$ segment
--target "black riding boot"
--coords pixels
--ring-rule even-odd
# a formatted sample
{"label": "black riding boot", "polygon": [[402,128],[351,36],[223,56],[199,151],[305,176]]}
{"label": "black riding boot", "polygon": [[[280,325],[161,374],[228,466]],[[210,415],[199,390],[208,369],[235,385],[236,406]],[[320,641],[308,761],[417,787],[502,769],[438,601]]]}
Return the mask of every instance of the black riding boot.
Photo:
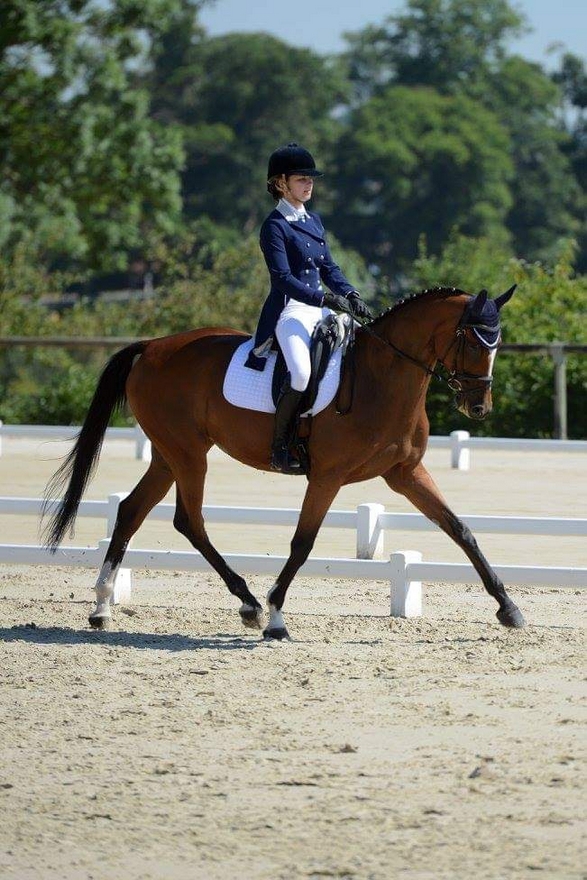
{"label": "black riding boot", "polygon": [[278,401],[275,415],[274,432],[271,461],[271,469],[282,473],[293,474],[305,474],[299,461],[291,456],[288,448],[291,432],[296,414],[304,392],[296,391],[287,386],[282,392]]}

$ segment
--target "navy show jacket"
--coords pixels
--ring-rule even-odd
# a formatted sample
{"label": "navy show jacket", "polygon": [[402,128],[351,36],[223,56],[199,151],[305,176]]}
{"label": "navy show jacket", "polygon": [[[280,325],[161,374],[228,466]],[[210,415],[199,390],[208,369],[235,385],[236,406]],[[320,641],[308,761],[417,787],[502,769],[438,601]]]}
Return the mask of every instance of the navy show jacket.
{"label": "navy show jacket", "polygon": [[292,298],[313,306],[322,306],[324,293],[322,282],[333,292],[340,295],[347,295],[355,290],[331,256],[326,240],[324,228],[318,214],[308,212],[306,221],[289,221],[275,208],[265,220],[260,231],[260,245],[270,274],[271,286],[269,294],[262,308],[255,336],[254,345],[246,363],[248,367],[263,371],[272,344],[275,327],[285,304]]}

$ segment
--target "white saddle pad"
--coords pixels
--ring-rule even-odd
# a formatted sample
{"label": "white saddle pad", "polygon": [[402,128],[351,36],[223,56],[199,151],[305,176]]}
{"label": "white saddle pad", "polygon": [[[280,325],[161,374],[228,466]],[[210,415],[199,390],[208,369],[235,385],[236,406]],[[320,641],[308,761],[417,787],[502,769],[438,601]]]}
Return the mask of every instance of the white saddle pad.
{"label": "white saddle pad", "polygon": [[[224,379],[223,392],[226,400],[234,406],[274,414],[275,408],[272,398],[272,380],[277,354],[271,351],[264,370],[259,371],[243,366],[253,345],[253,338],[238,346],[232,358]],[[316,415],[329,405],[337,392],[339,383],[342,351],[339,347],[330,359],[324,376],[320,383],[314,407],[302,415]]]}

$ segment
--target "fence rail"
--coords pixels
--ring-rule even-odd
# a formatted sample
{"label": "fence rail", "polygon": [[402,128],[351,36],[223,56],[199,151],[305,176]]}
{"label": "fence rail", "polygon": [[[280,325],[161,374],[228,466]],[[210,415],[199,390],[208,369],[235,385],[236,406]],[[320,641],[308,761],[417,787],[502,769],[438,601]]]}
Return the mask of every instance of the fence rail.
{"label": "fence rail", "polygon": [[[390,612],[392,616],[413,617],[422,615],[421,580],[467,583],[478,579],[474,568],[466,564],[423,562],[421,554],[415,551],[397,551],[386,560],[373,558],[384,554],[384,529],[433,530],[437,527],[420,514],[387,513],[382,505],[367,503],[358,506],[357,511],[329,511],[324,522],[325,527],[356,529],[356,558],[311,558],[300,570],[301,575],[327,577],[362,578],[388,581],[390,585]],[[124,558],[124,567],[118,572],[114,587],[113,602],[129,602],[131,598],[131,570],[138,568],[191,571],[209,570],[210,566],[200,554],[193,551],[172,551],[128,549]],[[52,554],[45,548],[37,545],[0,545],[0,563],[78,566],[100,568],[110,540],[99,540],[97,547],[65,547]],[[477,530],[496,533],[554,535],[587,535],[587,519],[502,517],[494,516],[462,516],[463,521]],[[587,568],[498,565],[494,569],[502,579],[517,584],[580,588],[587,587]],[[300,516],[297,509],[208,506],[202,508],[206,521],[239,524],[294,525]],[[231,567],[250,574],[277,574],[286,562],[286,557],[246,554],[226,554],[224,558]],[[127,493],[114,493],[105,501],[81,501],[78,515],[105,518],[107,535],[112,534],[118,508]],[[42,499],[0,497],[0,514],[39,515]],[[175,505],[159,504],[151,512],[150,519],[169,521],[174,517]],[[50,506],[60,503],[55,499]]]}
{"label": "fence rail", "polygon": [[[452,431],[449,436],[430,436],[428,442],[429,448],[449,448],[452,469],[470,470],[470,450],[480,449],[546,452],[587,452],[587,440],[560,440],[517,438],[471,437],[468,431]],[[2,438],[31,438],[73,441],[80,430],[79,426],[7,425],[0,422],[0,456],[3,451]],[[151,456],[151,444],[138,424],[133,427],[123,428],[107,428],[106,439],[115,440],[130,440],[135,442],[135,459],[149,461]]]}

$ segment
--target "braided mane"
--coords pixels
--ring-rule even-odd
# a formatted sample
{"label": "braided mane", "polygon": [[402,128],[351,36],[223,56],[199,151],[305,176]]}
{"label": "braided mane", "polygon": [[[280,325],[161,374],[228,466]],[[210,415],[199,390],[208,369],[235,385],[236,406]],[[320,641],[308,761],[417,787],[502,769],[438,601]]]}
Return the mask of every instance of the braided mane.
{"label": "braided mane", "polygon": [[370,321],[368,326],[372,326],[384,318],[393,313],[394,314],[416,301],[426,298],[444,298],[461,295],[469,295],[464,291],[458,288],[440,287],[433,287],[435,288],[426,289],[399,300],[383,312]]}

